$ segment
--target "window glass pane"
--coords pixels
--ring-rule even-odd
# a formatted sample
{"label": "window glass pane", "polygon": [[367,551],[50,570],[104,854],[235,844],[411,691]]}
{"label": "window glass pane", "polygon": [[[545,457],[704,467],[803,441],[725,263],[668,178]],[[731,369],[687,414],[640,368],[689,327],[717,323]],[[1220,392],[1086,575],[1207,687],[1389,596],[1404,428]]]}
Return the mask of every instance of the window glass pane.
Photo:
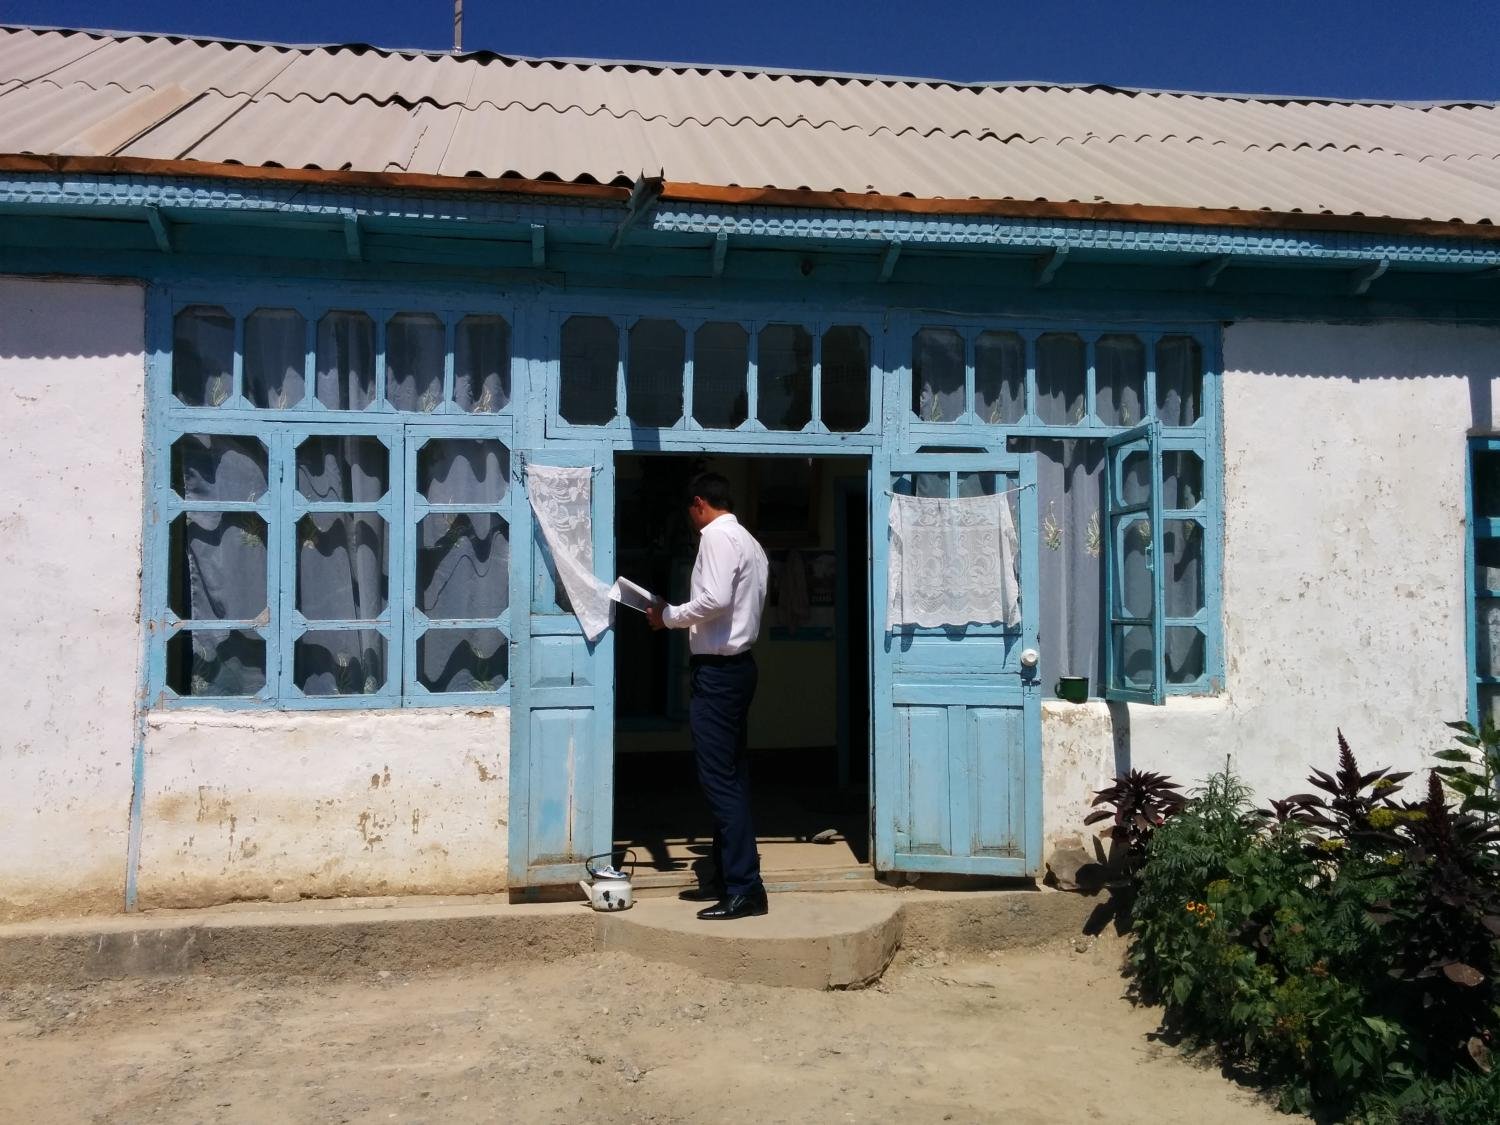
{"label": "window glass pane", "polygon": [[821,356],[822,393],[821,398],[823,423],[833,432],[859,432],[870,423],[871,397],[870,343],[867,332],[859,326],[834,326],[824,334]]}
{"label": "window glass pane", "polygon": [[166,647],[166,686],[181,697],[209,696],[226,697],[253,696],[266,685],[266,642],[252,630],[183,630],[169,640]]}
{"label": "window glass pane", "polygon": [[979,335],[975,350],[975,411],[980,421],[990,424],[1012,424],[1024,417],[1026,366],[1024,341],[1019,335],[1009,332],[987,331]]}
{"label": "window glass pane", "polygon": [[417,608],[430,618],[466,620],[499,617],[508,606],[508,528],[504,520],[495,515],[437,513],[421,519],[418,529],[417,564]]}
{"label": "window glass pane", "polygon": [[1105,335],[1096,342],[1096,381],[1095,412],[1101,423],[1107,426],[1129,427],[1139,424],[1145,416],[1146,355],[1143,343],[1136,337],[1128,335]]}
{"label": "window glass pane", "polygon": [[701,426],[715,428],[735,428],[748,418],[747,380],[749,356],[747,331],[739,324],[724,322],[706,323],[698,328],[694,336],[693,415]]}
{"label": "window glass pane", "polygon": [[465,316],[457,325],[455,339],[455,401],[461,410],[476,413],[495,413],[509,404],[511,395],[510,360],[510,333],[508,324],[502,317],[490,315]]}
{"label": "window glass pane", "polygon": [[244,354],[244,395],[254,406],[281,409],[297,405],[304,397],[306,330],[304,317],[293,309],[257,309],[248,316],[245,323]]}
{"label": "window glass pane", "polygon": [[392,406],[401,411],[428,412],[435,411],[442,401],[445,352],[444,329],[441,320],[433,314],[404,312],[393,316],[386,326],[386,398]]}
{"label": "window glass pane", "polygon": [[812,365],[812,336],[799,325],[773,324],[761,330],[758,346],[758,393],[757,418],[768,430],[799,431],[811,421]]}
{"label": "window glass pane", "polygon": [[627,416],[634,424],[651,427],[669,427],[682,417],[684,372],[686,343],[684,330],[675,321],[646,319],[638,322],[630,328],[626,384]]}
{"label": "window glass pane", "polygon": [[1500,451],[1477,450],[1472,453],[1473,469],[1473,515],[1480,518],[1500,518]]}
{"label": "window glass pane", "polygon": [[1152,629],[1146,625],[1116,625],[1111,628],[1111,643],[1114,647],[1114,666],[1118,682],[1115,686],[1131,690],[1149,691],[1154,689],[1154,659]]}
{"label": "window glass pane", "polygon": [[[1147,503],[1150,498],[1151,470],[1151,460],[1149,452],[1143,449],[1134,449],[1124,453],[1119,465],[1118,484],[1119,492],[1118,503],[1127,506]],[[1120,451],[1113,451],[1110,456],[1121,457]]]}
{"label": "window glass pane", "polygon": [[452,630],[429,629],[417,641],[418,681],[429,691],[438,693],[495,691],[503,687],[508,678],[508,647],[504,635],[497,630]]}
{"label": "window glass pane", "polygon": [[1500,687],[1484,685],[1478,687],[1478,718],[1481,724],[1487,719],[1496,727],[1500,727]]}
{"label": "window glass pane", "polygon": [[1113,615],[1117,617],[1146,618],[1151,617],[1154,599],[1153,558],[1150,521],[1142,516],[1113,519],[1120,568],[1115,587],[1116,604]]}
{"label": "window glass pane", "polygon": [[372,503],[384,496],[388,488],[390,456],[389,450],[379,439],[369,436],[347,437],[324,435],[309,438],[298,447],[296,457],[297,489],[308,500],[318,502]]}
{"label": "window glass pane", "polygon": [[364,620],[376,618],[386,609],[388,594],[388,538],[385,518],[373,513],[306,514],[297,525],[297,608],[308,620]]}
{"label": "window glass pane", "polygon": [[1183,336],[1168,336],[1158,341],[1156,353],[1157,361],[1156,384],[1157,415],[1164,426],[1184,426],[1193,424],[1201,417],[1203,374],[1201,346],[1194,338]]}
{"label": "window glass pane", "polygon": [[293,672],[295,685],[308,696],[375,694],[385,685],[387,639],[378,631],[366,629],[308,631],[295,642]]}
{"label": "window glass pane", "polygon": [[1165,667],[1166,679],[1169,684],[1193,683],[1205,675],[1205,635],[1195,627],[1169,627],[1165,631],[1166,650],[1165,655]]}
{"label": "window glass pane", "polygon": [[169,608],[183,620],[254,620],[267,609],[267,529],[265,521],[255,513],[188,512],[174,517],[169,529]]}
{"label": "window glass pane", "polygon": [[171,477],[173,490],[184,499],[198,501],[253,501],[264,495],[268,484],[268,458],[265,446],[257,439],[240,436],[204,434],[186,434],[176,440],[171,449]]}
{"label": "window glass pane", "polygon": [[1085,416],[1086,370],[1086,352],[1082,339],[1075,334],[1049,333],[1041,336],[1037,343],[1037,410],[1040,420],[1045,424],[1070,425],[1081,423]]}
{"label": "window glass pane", "polygon": [[212,306],[191,306],[178,312],[174,320],[172,371],[173,394],[182,402],[196,406],[218,406],[230,396],[232,390],[234,347],[234,320],[226,310]]}
{"label": "window glass pane", "polygon": [[334,311],[327,314],[319,321],[316,346],[316,396],[323,405],[331,409],[350,410],[366,409],[375,399],[375,364],[376,348],[375,325],[372,319],[362,312]]}
{"label": "window glass pane", "polygon": [[958,497],[968,497],[994,494],[997,487],[997,474],[992,472],[967,472],[958,474]]}
{"label": "window glass pane", "polygon": [[1166,451],[1162,453],[1163,471],[1163,507],[1169,509],[1188,509],[1196,506],[1203,500],[1203,460],[1198,454],[1188,451]]}
{"label": "window glass pane", "polygon": [[923,472],[913,474],[912,479],[913,494],[919,497],[936,498],[945,498],[952,495],[951,491],[949,474],[941,472]]}
{"label": "window glass pane", "polygon": [[1479,591],[1490,590],[1500,591],[1500,540],[1481,540],[1476,544],[1475,561],[1475,586]]}
{"label": "window glass pane", "polygon": [[931,422],[955,422],[965,411],[965,351],[963,337],[953,329],[923,328],[916,333],[913,344],[913,410],[920,419]]}
{"label": "window glass pane", "polygon": [[1500,599],[1486,599],[1476,601],[1475,642],[1476,674],[1483,676],[1500,676]]}
{"label": "window glass pane", "polygon": [[498,505],[505,496],[509,481],[509,455],[504,443],[489,439],[445,439],[432,439],[420,448],[417,459],[419,492],[431,503]]}
{"label": "window glass pane", "polygon": [[1203,528],[1194,520],[1164,520],[1162,525],[1164,574],[1164,611],[1167,618],[1195,616],[1204,606],[1203,539]]}
{"label": "window glass pane", "polygon": [[560,389],[559,412],[564,421],[581,425],[604,425],[616,418],[616,405],[619,334],[614,322],[604,317],[574,316],[563,325],[560,364]]}

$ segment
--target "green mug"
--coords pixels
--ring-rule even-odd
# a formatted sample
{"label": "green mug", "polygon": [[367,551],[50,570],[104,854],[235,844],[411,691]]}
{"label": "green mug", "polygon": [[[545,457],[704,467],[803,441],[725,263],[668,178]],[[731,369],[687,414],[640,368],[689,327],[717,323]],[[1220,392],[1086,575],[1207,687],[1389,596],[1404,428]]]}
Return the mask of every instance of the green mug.
{"label": "green mug", "polygon": [[1055,686],[1055,694],[1060,699],[1077,704],[1085,703],[1089,696],[1089,679],[1085,676],[1062,676]]}

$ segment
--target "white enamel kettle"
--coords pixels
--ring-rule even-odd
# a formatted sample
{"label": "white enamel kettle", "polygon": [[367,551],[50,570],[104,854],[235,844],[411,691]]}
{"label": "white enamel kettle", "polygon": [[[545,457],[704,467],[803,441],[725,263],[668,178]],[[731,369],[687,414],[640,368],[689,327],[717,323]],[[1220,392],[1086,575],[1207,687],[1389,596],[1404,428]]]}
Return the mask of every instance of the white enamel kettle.
{"label": "white enamel kettle", "polygon": [[[633,904],[633,892],[630,876],[624,871],[613,866],[614,853],[607,852],[588,857],[585,862],[585,869],[592,881],[579,881],[578,885],[585,895],[593,909],[599,911],[616,911],[629,909]],[[633,872],[635,861],[634,851],[626,851]],[[596,867],[593,861],[601,859],[608,862]]]}

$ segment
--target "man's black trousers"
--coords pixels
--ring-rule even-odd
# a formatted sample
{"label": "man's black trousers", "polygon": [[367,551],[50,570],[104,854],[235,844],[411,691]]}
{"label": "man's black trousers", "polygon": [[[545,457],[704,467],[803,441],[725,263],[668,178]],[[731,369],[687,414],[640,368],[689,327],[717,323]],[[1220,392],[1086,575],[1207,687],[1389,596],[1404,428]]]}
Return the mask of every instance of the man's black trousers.
{"label": "man's black trousers", "polygon": [[759,890],[762,884],[750,805],[750,781],[747,742],[748,713],[757,685],[758,674],[754,660],[748,653],[738,657],[692,657],[690,727],[700,783],[716,823],[714,848],[718,871],[728,893],[741,895]]}

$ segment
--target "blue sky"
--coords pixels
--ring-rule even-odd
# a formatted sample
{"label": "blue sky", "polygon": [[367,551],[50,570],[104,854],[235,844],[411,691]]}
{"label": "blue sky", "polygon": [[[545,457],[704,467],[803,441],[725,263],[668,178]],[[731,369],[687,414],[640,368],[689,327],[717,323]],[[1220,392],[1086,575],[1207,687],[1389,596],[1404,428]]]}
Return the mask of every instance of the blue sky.
{"label": "blue sky", "polygon": [[[1398,4],[1348,0],[1267,0],[1213,4],[1078,0],[971,3],[803,0],[601,2],[597,0],[466,0],[465,47],[534,56],[630,58],[943,77],[960,80],[1090,82],[1157,88],[1407,99],[1500,99],[1500,0],[1437,0]],[[236,0],[133,0],[129,3],[82,0],[0,0],[0,22],[142,30],[293,42],[367,42],[382,46],[441,49],[451,45],[452,0]]]}

